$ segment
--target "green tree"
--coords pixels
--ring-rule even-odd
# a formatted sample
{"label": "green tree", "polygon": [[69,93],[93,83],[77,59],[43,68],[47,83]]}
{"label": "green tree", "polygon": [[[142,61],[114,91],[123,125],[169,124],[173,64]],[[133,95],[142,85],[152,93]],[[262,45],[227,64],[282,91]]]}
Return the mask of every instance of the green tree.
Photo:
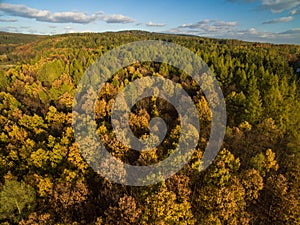
{"label": "green tree", "polygon": [[34,210],[35,206],[35,192],[33,188],[23,182],[19,182],[14,180],[6,180],[4,185],[0,193],[0,219],[6,219],[17,223],[20,219],[25,218],[28,214]]}
{"label": "green tree", "polygon": [[246,102],[245,116],[245,120],[251,123],[255,123],[254,124],[260,121],[261,121],[261,117],[263,112],[263,110],[260,92],[257,85],[257,80],[255,76],[252,76],[249,81],[248,90],[248,94]]}
{"label": "green tree", "polygon": [[42,82],[46,82],[50,85],[54,80],[58,79],[61,74],[64,73],[64,63],[60,60],[55,59],[54,61],[50,62],[45,62],[41,68],[38,74],[38,79]]}
{"label": "green tree", "polygon": [[255,156],[250,160],[250,164],[257,170],[258,170],[263,177],[267,176],[270,172],[279,170],[279,166],[276,159],[275,158],[275,153],[270,149],[266,149],[268,150],[264,153],[266,154],[260,153]]}

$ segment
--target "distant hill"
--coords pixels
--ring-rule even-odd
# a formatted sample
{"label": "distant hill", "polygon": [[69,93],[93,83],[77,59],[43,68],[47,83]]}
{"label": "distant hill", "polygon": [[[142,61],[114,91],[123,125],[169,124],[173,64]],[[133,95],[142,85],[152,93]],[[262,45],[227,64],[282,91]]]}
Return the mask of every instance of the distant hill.
{"label": "distant hill", "polygon": [[40,35],[24,34],[18,33],[0,32],[0,62],[2,62],[9,58],[7,55],[9,53],[15,50],[18,46],[34,42],[45,39],[47,36]]}
{"label": "distant hill", "polygon": [[0,45],[5,44],[24,44],[34,42],[45,38],[48,37],[44,35],[40,35],[26,34],[17,33],[1,32],[0,30]]}
{"label": "distant hill", "polygon": [[282,45],[266,43],[249,42],[232,39],[219,39],[202,37],[190,35],[156,33],[138,30],[124,30],[126,31],[95,33],[78,33],[49,35],[39,35],[15,33],[0,32],[0,61],[2,65],[6,61],[10,64],[15,62],[28,60],[41,54],[42,53],[44,57],[50,49],[72,48],[77,49],[83,48],[84,49],[97,50],[101,49],[105,51],[120,45],[134,41],[147,40],[159,40],[171,42],[182,45],[188,48],[192,47],[195,49],[198,44],[209,47],[210,46],[215,45],[219,46],[226,45],[230,47],[238,46],[242,48],[269,48],[280,49],[281,54],[285,55],[289,58],[294,58],[296,57],[295,53],[300,51],[300,46],[294,45]]}

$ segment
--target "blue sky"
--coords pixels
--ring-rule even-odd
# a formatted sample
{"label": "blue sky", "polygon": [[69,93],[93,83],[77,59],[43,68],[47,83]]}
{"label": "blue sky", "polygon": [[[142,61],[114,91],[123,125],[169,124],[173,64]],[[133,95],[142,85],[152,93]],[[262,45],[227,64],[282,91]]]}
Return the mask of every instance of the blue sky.
{"label": "blue sky", "polygon": [[215,0],[205,1],[195,0],[191,1],[175,0],[159,0],[144,1],[130,0],[97,0],[93,1],[83,0],[54,0],[50,1],[16,0],[0,0],[0,31],[42,34],[54,34],[76,32],[97,32],[127,30],[130,29],[170,33],[189,34],[209,37],[222,38],[229,38],[245,40],[278,43],[291,43],[300,44],[300,0]]}

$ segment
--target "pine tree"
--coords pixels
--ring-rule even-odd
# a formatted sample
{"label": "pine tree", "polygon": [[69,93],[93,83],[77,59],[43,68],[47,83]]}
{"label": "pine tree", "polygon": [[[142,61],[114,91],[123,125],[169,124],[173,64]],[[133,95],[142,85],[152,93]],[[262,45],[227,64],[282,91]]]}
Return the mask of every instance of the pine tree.
{"label": "pine tree", "polygon": [[245,120],[253,124],[255,124],[261,121],[263,113],[262,101],[261,100],[260,92],[257,85],[257,81],[256,77],[252,76],[249,81],[248,89],[248,93],[246,103],[245,116]]}

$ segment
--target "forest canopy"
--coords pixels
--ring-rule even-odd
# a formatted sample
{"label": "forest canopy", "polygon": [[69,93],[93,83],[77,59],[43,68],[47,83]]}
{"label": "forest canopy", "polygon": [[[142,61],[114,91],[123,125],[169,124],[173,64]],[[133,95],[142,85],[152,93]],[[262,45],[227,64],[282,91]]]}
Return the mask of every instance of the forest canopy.
{"label": "forest canopy", "polygon": [[[280,45],[245,42],[237,40],[213,39],[192,36],[151,33],[139,31],[68,34],[49,36],[42,36],[0,33],[0,224],[98,224],[273,224],[300,224],[299,172],[300,168],[300,82],[296,75],[300,60],[300,47],[296,45]],[[209,103],[200,87],[183,71],[165,63],[151,62],[136,62],[120,70],[107,82],[98,94],[94,110],[97,132],[101,140],[112,156],[123,162],[138,166],[155,164],[172,154],[177,145],[181,129],[179,115],[171,104],[160,98],[145,98],[135,104],[130,113],[129,125],[136,137],[146,139],[149,135],[149,120],[161,116],[167,125],[167,135],[160,145],[148,151],[139,152],[122,145],[114,133],[111,121],[111,112],[116,96],[130,83],[141,78],[150,76],[163,77],[181,85],[190,96],[198,111],[201,133],[193,155],[183,169],[164,181],[154,185],[137,187],[117,184],[104,178],[91,168],[81,153],[75,138],[72,123],[72,109],[75,93],[84,71],[103,54],[120,45],[141,40],[160,40],[181,45],[202,58],[216,76],[225,98],[227,113],[226,133],[221,150],[211,165],[204,171],[199,172],[198,168],[210,135],[212,116]],[[87,92],[82,97],[86,107],[92,104],[92,92]],[[93,144],[93,140],[86,139],[86,143]],[[89,157],[93,157],[94,152],[90,151]],[[170,84],[169,91],[175,91]]]}

